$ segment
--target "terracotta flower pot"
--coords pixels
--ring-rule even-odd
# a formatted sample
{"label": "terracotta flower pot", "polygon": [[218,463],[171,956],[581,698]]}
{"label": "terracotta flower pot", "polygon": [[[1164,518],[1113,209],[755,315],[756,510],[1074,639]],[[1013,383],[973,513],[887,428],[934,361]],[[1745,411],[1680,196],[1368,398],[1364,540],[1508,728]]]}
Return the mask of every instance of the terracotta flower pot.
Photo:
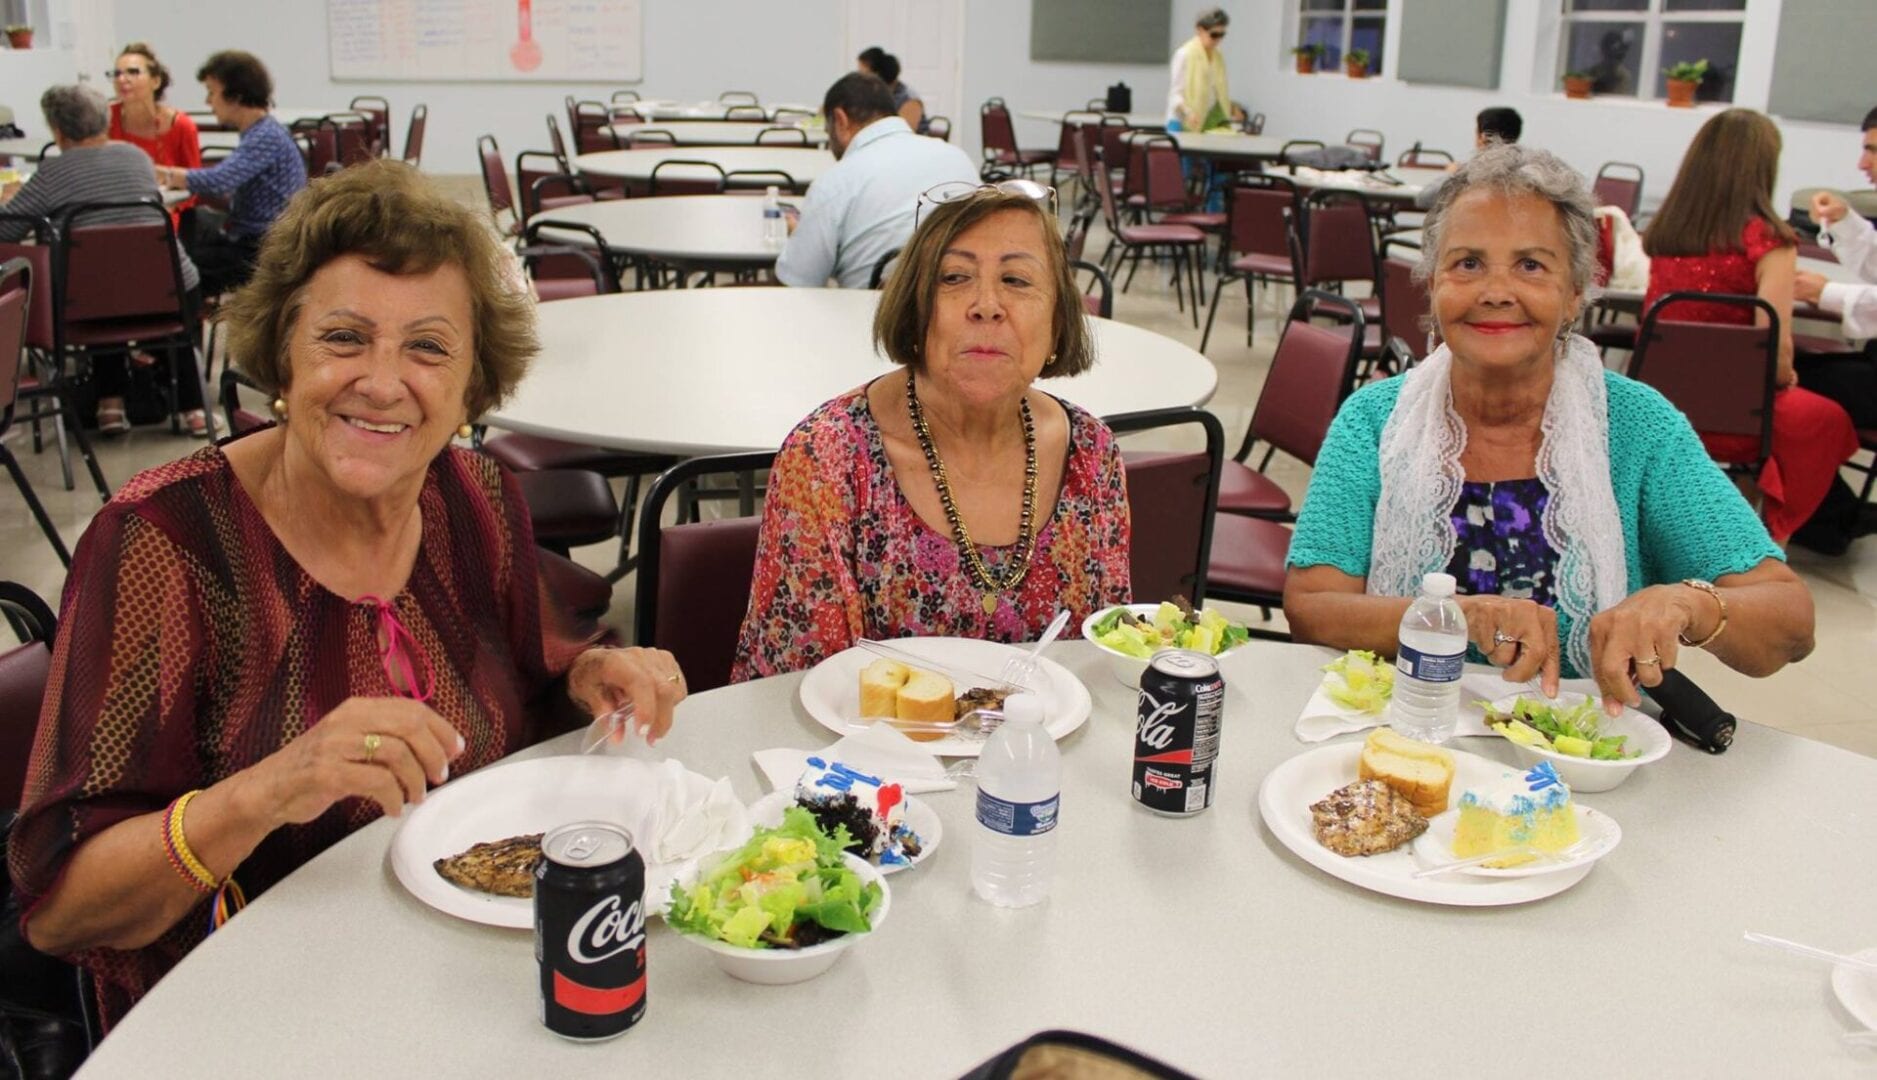
{"label": "terracotta flower pot", "polygon": [[1299,54],[1295,56],[1297,74],[1312,74],[1315,70],[1315,63],[1314,56],[1307,54]]}
{"label": "terracotta flower pot", "polygon": [[30,29],[23,31],[7,31],[7,37],[9,46],[14,49],[30,49],[32,45],[33,33]]}
{"label": "terracotta flower pot", "polygon": [[1690,108],[1695,104],[1695,96],[1699,83],[1695,81],[1669,79],[1667,83],[1667,103],[1669,107]]}
{"label": "terracotta flower pot", "polygon": [[1593,96],[1592,90],[1594,83],[1593,79],[1586,77],[1566,77],[1563,82],[1566,97],[1572,99],[1588,100]]}
{"label": "terracotta flower pot", "polygon": [[1367,74],[1367,64],[1353,60],[1346,60],[1345,65],[1345,71],[1348,78],[1358,79],[1365,78]]}

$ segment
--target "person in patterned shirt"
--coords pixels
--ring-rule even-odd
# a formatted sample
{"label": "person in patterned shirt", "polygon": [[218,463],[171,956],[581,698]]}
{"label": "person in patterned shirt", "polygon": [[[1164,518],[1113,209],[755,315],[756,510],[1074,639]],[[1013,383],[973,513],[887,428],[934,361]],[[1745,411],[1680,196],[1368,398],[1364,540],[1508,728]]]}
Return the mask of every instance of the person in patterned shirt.
{"label": "person in patterned shirt", "polygon": [[804,669],[866,638],[948,635],[1012,642],[1034,639],[1061,607],[1077,618],[1130,598],[1128,507],[1121,459],[1112,432],[1095,417],[1032,386],[1038,376],[1075,375],[1093,364],[1091,337],[1054,217],[1031,193],[959,185],[964,197],[927,205],[937,191],[921,199],[923,215],[881,299],[874,327],[875,345],[902,368],[822,405],[794,429],[779,452],[770,479],[751,596],[732,673],[733,682]]}

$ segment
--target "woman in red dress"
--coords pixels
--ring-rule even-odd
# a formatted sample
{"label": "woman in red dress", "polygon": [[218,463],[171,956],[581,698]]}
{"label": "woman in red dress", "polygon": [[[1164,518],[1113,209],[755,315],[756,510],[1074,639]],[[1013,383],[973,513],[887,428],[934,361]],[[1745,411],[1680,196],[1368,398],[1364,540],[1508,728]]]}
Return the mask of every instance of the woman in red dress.
{"label": "woman in red dress", "polygon": [[[198,130],[190,115],[160,103],[172,80],[166,67],[157,60],[149,44],[134,41],[124,47],[111,74],[117,97],[110,105],[109,139],[127,142],[143,150],[158,165],[197,169],[203,165]],[[172,216],[180,220],[180,213],[194,205],[193,199],[173,209]]]}
{"label": "woman in red dress", "polygon": [[[1782,141],[1777,127],[1766,116],[1748,109],[1729,109],[1711,118],[1696,134],[1670,191],[1644,236],[1644,248],[1652,259],[1645,312],[1663,295],[1680,290],[1757,296],[1768,302],[1779,315],[1779,347],[1771,454],[1759,477],[1763,517],[1773,538],[1783,543],[1819,508],[1841,464],[1858,451],[1859,443],[1849,416],[1838,403],[1797,386],[1791,330],[1797,237],[1772,208],[1772,196]],[[1745,324],[1749,316],[1741,307],[1681,301],[1664,313],[1678,320]],[[1757,453],[1757,439],[1703,434],[1710,453],[1722,460],[1751,460]]]}

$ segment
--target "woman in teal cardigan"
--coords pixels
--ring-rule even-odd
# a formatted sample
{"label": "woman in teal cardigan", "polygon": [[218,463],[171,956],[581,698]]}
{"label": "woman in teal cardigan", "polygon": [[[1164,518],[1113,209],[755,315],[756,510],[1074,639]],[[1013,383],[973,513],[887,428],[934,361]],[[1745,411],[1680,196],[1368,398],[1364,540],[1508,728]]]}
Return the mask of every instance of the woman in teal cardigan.
{"label": "woman in teal cardigan", "polygon": [[1549,152],[1508,144],[1479,153],[1446,183],[1426,220],[1419,276],[1429,287],[1433,321],[1445,343],[1406,375],[1364,388],[1343,404],[1322,448],[1289,552],[1284,608],[1296,640],[1393,654],[1400,620],[1428,571],[1454,574],[1473,646],[1515,683],[1539,677],[1547,694],[1555,694],[1559,676],[1594,676],[1610,713],[1640,702],[1636,686],[1655,686],[1685,646],[1705,648],[1734,669],[1760,677],[1810,653],[1815,622],[1811,597],[1746,502],[1708,457],[1684,416],[1654,390],[1603,369],[1595,346],[1570,332],[1594,286],[1596,234],[1592,201],[1581,177]]}

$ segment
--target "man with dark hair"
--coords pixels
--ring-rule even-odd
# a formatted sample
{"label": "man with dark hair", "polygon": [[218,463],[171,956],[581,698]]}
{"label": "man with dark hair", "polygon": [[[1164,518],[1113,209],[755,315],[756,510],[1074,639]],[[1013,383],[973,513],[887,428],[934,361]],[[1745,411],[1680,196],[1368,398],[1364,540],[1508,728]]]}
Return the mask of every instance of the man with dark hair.
{"label": "man with dark hair", "polygon": [[[1863,357],[1799,358],[1796,366],[1801,386],[1835,400],[1845,408],[1859,428],[1877,427],[1877,229],[1868,218],[1852,210],[1845,199],[1834,191],[1821,191],[1814,195],[1810,213],[1820,228],[1820,242],[1832,249],[1840,263],[1856,272],[1864,284],[1830,282],[1818,273],[1801,270],[1795,276],[1794,297],[1840,317],[1846,338],[1868,339]],[[1877,187],[1877,109],[1872,109],[1863,121],[1859,169]]]}
{"label": "man with dark hair", "polygon": [[234,152],[212,167],[193,169],[159,166],[156,170],[158,182],[165,187],[230,199],[230,210],[224,222],[214,222],[193,210],[190,251],[201,272],[204,295],[214,295],[246,283],[263,235],[291,198],[307,184],[306,165],[288,130],[271,115],[272,81],[263,63],[251,54],[228,49],[210,56],[196,74],[207,90],[206,100],[218,122],[241,133]]}
{"label": "man with dark hair", "polygon": [[1511,144],[1517,144],[1522,134],[1522,117],[1516,110],[1508,107],[1489,107],[1480,111],[1476,118],[1476,149],[1482,150],[1495,141]]}
{"label": "man with dark hair", "polygon": [[834,277],[842,287],[866,287],[877,262],[906,243],[911,235],[920,194],[947,182],[978,183],[977,169],[962,149],[945,141],[918,136],[894,111],[890,90],[876,75],[855,72],[840,79],[827,91],[823,105],[832,151],[839,163],[815,181],[804,201],[800,218],[776,264],[776,277],[788,286],[821,287]]}

